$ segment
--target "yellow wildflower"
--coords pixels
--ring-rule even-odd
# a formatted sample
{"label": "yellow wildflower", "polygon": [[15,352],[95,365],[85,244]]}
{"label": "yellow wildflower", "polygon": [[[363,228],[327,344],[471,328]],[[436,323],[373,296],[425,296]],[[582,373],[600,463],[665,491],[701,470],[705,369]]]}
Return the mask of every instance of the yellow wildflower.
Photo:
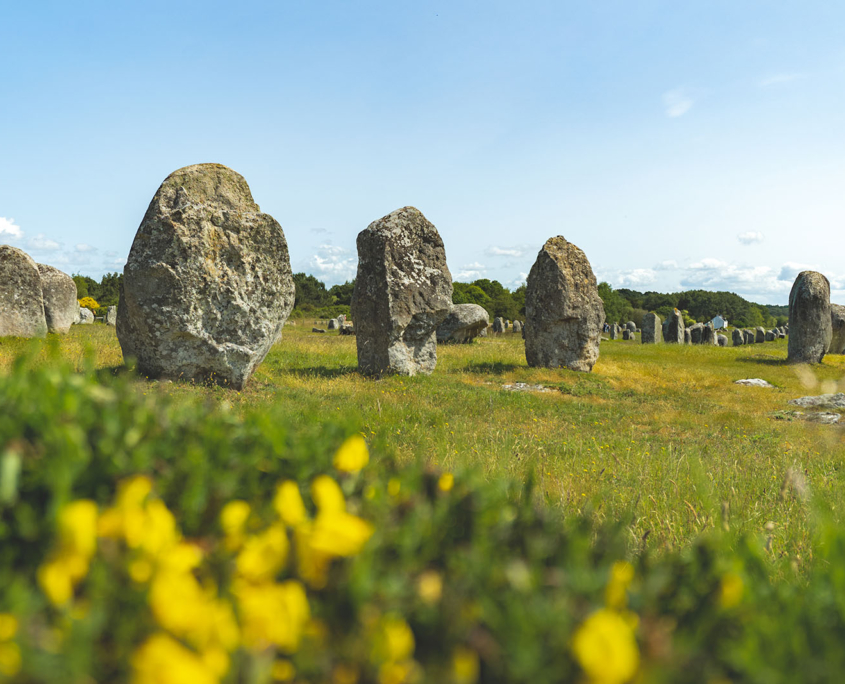
{"label": "yellow wildflower", "polygon": [[77,554],[87,559],[93,555],[96,549],[97,525],[97,505],[91,500],[77,500],[63,507],[58,516],[58,523],[61,552],[69,554]]}
{"label": "yellow wildflower", "polygon": [[325,475],[321,475],[314,479],[311,486],[311,490],[312,498],[321,513],[328,513],[341,512],[345,511],[345,500],[342,492],[338,484],[331,478]]}
{"label": "yellow wildflower", "polygon": [[726,609],[731,608],[739,604],[744,593],[744,584],[742,579],[736,572],[728,572],[721,578],[720,595],[719,600],[721,607]]}
{"label": "yellow wildflower", "polygon": [[639,650],[630,624],[618,613],[609,609],[600,609],[591,615],[578,629],[573,639],[573,651],[580,665],[594,684],[622,684],[633,678],[639,666]]}
{"label": "yellow wildflower", "polygon": [[438,486],[441,491],[446,492],[450,491],[454,485],[454,478],[453,474],[448,472],[441,475],[438,481]]}
{"label": "yellow wildflower", "polygon": [[334,457],[333,464],[336,469],[345,472],[356,473],[366,466],[369,461],[369,454],[366,442],[360,434],[356,434],[346,439],[337,452]]}
{"label": "yellow wildflower", "polygon": [[18,628],[18,623],[17,619],[14,615],[7,613],[0,613],[0,642],[11,640],[16,635]]}
{"label": "yellow wildflower", "polygon": [[185,647],[165,633],[157,633],[150,637],[135,652],[132,657],[133,676],[132,680],[133,684],[183,684],[187,682],[194,684],[218,684],[219,677],[200,656]]}
{"label": "yellow wildflower", "polygon": [[294,527],[304,522],[307,518],[307,513],[300,492],[298,484],[290,479],[281,483],[277,489],[273,504],[276,511],[285,524],[290,527]]}
{"label": "yellow wildflower", "polygon": [[452,667],[453,681],[457,684],[474,684],[478,681],[479,675],[479,658],[477,654],[474,650],[461,646],[454,649],[452,660]]}
{"label": "yellow wildflower", "polygon": [[310,611],[305,590],[302,584],[294,579],[279,583],[254,584],[240,580],[233,585],[233,593],[237,596],[242,627],[242,639],[244,646],[255,651],[262,651],[270,645],[274,645],[291,654],[297,650],[304,629],[310,617]]}
{"label": "yellow wildflower", "polygon": [[634,568],[630,563],[623,561],[619,561],[614,563],[611,569],[611,576],[605,590],[605,602],[608,607],[619,610],[624,608],[627,604],[627,590],[634,576]]}
{"label": "yellow wildflower", "polygon": [[236,500],[228,503],[223,507],[220,516],[220,521],[225,537],[225,544],[227,549],[231,551],[237,550],[243,544],[243,538],[244,528],[251,510],[249,504],[244,501]]}
{"label": "yellow wildflower", "polygon": [[380,662],[399,662],[409,659],[413,654],[415,646],[414,634],[405,620],[401,616],[390,615],[382,618],[379,624],[379,629],[374,646],[374,658]]}
{"label": "yellow wildflower", "polygon": [[288,660],[284,659],[280,659],[275,662],[272,667],[272,676],[274,680],[283,682],[290,681],[294,678],[296,671],[292,663]]}
{"label": "yellow wildflower", "polygon": [[411,660],[400,662],[389,662],[385,663],[379,668],[378,679],[379,684],[406,684],[418,681],[420,673],[416,662]]}
{"label": "yellow wildflower", "polygon": [[236,560],[237,572],[242,576],[251,580],[256,581],[271,579],[282,569],[287,559],[289,544],[284,527],[280,524],[274,524],[260,534],[247,538]]}
{"label": "yellow wildflower", "polygon": [[5,643],[0,643],[0,676],[11,677],[15,676],[20,670],[22,662],[19,646],[13,642],[7,642]]}
{"label": "yellow wildflower", "polygon": [[427,603],[435,603],[439,601],[441,597],[443,584],[442,577],[439,573],[433,570],[429,570],[422,573],[418,580],[418,594],[423,601]]}

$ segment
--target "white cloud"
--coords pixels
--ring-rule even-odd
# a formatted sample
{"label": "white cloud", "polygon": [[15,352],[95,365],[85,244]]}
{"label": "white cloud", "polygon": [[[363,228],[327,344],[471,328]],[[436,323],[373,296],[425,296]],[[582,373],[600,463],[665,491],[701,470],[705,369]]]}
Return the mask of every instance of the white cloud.
{"label": "white cloud", "polygon": [[27,240],[27,247],[34,251],[58,251],[61,247],[60,243],[47,237],[43,234],[39,234]]}
{"label": "white cloud", "polygon": [[782,265],[780,272],[778,275],[778,280],[784,281],[792,283],[800,272],[810,270],[819,270],[815,267],[810,265],[794,263],[795,262],[787,262]]}
{"label": "white cloud", "polygon": [[473,281],[482,278],[486,276],[486,266],[477,262],[464,265],[454,278],[456,281]]}
{"label": "white cloud", "polygon": [[636,269],[618,272],[614,279],[618,287],[639,286],[651,284],[655,282],[656,278],[656,274],[653,269]]}
{"label": "white cloud", "polygon": [[777,269],[766,266],[753,266],[722,261],[712,258],[705,258],[699,262],[691,265],[686,269],[679,285],[686,289],[703,289],[717,291],[730,291],[743,296],[774,295],[782,295],[789,292],[793,279],[784,278],[784,268],[778,273]]}
{"label": "white cloud", "polygon": [[664,260],[658,264],[653,267],[653,270],[658,271],[666,271],[675,270],[679,267],[677,261],[673,260]]}
{"label": "white cloud", "polygon": [[22,229],[16,224],[13,218],[0,217],[0,236],[5,236],[9,238],[13,238],[18,239],[22,237],[23,233]]}
{"label": "white cloud", "polygon": [[749,245],[755,243],[759,243],[763,242],[764,238],[764,233],[757,231],[749,231],[737,235],[737,238],[740,243],[744,245]]}
{"label": "white cloud", "polygon": [[351,255],[350,251],[344,248],[329,244],[324,244],[319,246],[316,253],[311,256],[306,270],[317,277],[328,285],[339,284],[354,279],[357,271],[357,257]]}
{"label": "white cloud", "polygon": [[485,254],[489,256],[497,256],[520,257],[524,254],[524,249],[517,247],[506,247],[490,246],[485,250]]}
{"label": "white cloud", "polygon": [[96,252],[97,250],[96,248],[90,245],[83,243],[75,245],[75,251],[82,253],[89,252]]}
{"label": "white cloud", "polygon": [[763,79],[758,83],[759,87],[764,88],[791,82],[807,77],[803,74],[795,72],[785,72],[783,73],[774,74]]}
{"label": "white cloud", "polygon": [[665,92],[662,97],[666,115],[671,118],[679,117],[685,114],[692,108],[694,101],[688,91],[683,88],[678,88],[673,90]]}
{"label": "white cloud", "polygon": [[342,255],[350,253],[347,249],[327,243],[320,245],[318,249],[322,254],[327,255]]}

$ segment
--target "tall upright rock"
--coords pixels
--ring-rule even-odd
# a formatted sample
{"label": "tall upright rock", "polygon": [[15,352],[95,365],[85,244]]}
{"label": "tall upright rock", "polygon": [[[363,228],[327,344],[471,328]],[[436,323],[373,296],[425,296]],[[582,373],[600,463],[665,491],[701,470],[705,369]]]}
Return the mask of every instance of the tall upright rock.
{"label": "tall upright rock", "polygon": [[830,297],[830,287],[828,279],[820,273],[812,271],[803,271],[797,277],[790,292],[789,303],[789,321],[788,362],[793,363],[820,363],[830,347],[832,335]]}
{"label": "tall upright rock", "polygon": [[409,206],[400,209],[372,223],[357,236],[358,267],[350,314],[355,323],[359,371],[367,375],[394,373],[403,375],[430,374],[436,366],[436,329],[452,310],[452,280],[446,261],[444,244],[437,230],[418,209]]}
{"label": "tall upright rock", "polygon": [[642,323],[641,343],[646,344],[654,344],[662,341],[662,325],[660,317],[655,313],[651,312],[644,315]]}
{"label": "tall upright rock", "polygon": [[63,334],[68,332],[79,316],[79,306],[77,298],[77,288],[73,278],[60,270],[46,264],[37,264],[41,280],[45,317],[48,331]]}
{"label": "tall upright rock", "polygon": [[125,358],[136,358],[140,372],[149,376],[211,381],[240,390],[280,336],[294,302],[294,287],[287,245],[282,229],[273,217],[260,211],[243,176],[220,164],[199,164],[180,169],[166,178],[152,200],[137,233],[126,264],[117,312],[116,331]]}
{"label": "tall upright rock", "polygon": [[[831,318],[832,334],[830,346],[828,353],[833,354],[841,354],[845,353],[845,307],[837,304],[831,303],[830,307],[831,311]],[[784,336],[781,328],[779,331],[779,336]]]}
{"label": "tall upright rock", "polygon": [[582,250],[560,235],[549,239],[540,251],[528,275],[525,306],[526,312],[525,340],[526,358],[529,366],[542,367],[564,367],[573,370],[590,372],[598,358],[601,334],[605,317],[602,301],[598,293],[596,280],[589,262]]}
{"label": "tall upright rock", "polygon": [[674,309],[672,313],[668,318],[664,335],[664,342],[676,344],[684,344],[684,331],[685,327],[684,323],[683,314],[678,309]]}
{"label": "tall upright rock", "polygon": [[49,332],[45,315],[40,272],[37,264],[28,254],[17,248],[7,245],[0,245],[0,337],[12,336],[19,337],[44,337]]}

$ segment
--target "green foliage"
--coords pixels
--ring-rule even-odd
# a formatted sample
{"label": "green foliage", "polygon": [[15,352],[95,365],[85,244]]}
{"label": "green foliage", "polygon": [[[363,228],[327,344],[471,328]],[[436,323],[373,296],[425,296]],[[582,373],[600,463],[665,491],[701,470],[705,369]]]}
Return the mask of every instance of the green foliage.
{"label": "green foliage", "polygon": [[347,281],[343,284],[332,286],[329,290],[329,294],[332,296],[334,305],[343,305],[350,306],[354,290],[356,278],[351,281]]}
{"label": "green foliage", "polygon": [[478,285],[458,282],[453,282],[453,304],[464,304],[469,303],[481,306],[489,311],[491,307],[491,299]]}
{"label": "green foliage", "polygon": [[478,304],[487,310],[491,317],[502,317],[509,320],[524,318],[525,312],[525,285],[522,286],[512,293],[496,280],[480,279],[469,284],[453,282],[453,303],[457,304],[468,303]]}
{"label": "green foliage", "polygon": [[119,301],[119,290],[123,275],[118,273],[108,273],[103,276],[99,282],[90,277],[78,274],[74,274],[72,277],[77,287],[77,295],[78,299],[82,299],[86,297],[90,297],[96,300],[103,309],[109,306],[116,306]]}
{"label": "green foliage", "polygon": [[305,309],[309,307],[317,308],[331,305],[333,301],[332,297],[326,289],[325,284],[312,275],[303,273],[294,273],[293,278],[296,292],[294,308]]}
{"label": "green foliage", "polygon": [[[781,486],[781,501],[815,528],[816,544],[797,578],[789,568],[790,560],[768,556],[765,537],[713,531],[729,524],[728,514],[697,506],[711,529],[680,549],[630,555],[631,525],[640,514],[637,502],[614,522],[600,525],[589,504],[581,516],[566,518],[545,499],[535,477],[520,481],[462,469],[446,484],[437,470],[396,458],[383,439],[370,444],[374,459],[360,474],[343,476],[332,470],[331,457],[344,439],[362,428],[354,409],[293,422],[290,414],[271,404],[239,414],[224,403],[164,394],[158,385],[89,370],[76,374],[58,360],[36,363],[33,356],[19,359],[0,383],[0,613],[13,612],[21,626],[14,638],[24,653],[20,682],[129,681],[131,653],[155,629],[143,589],[115,568],[115,547],[105,544],[78,588],[71,610],[51,608],[35,582],[36,571],[56,545],[56,514],[65,503],[85,497],[104,507],[112,503],[118,482],[133,474],[147,474],[185,535],[206,550],[214,571],[206,586],[225,588],[232,582],[233,564],[223,551],[218,518],[222,505],[234,498],[247,500],[261,521],[270,519],[276,483],[293,478],[304,491],[317,473],[338,478],[349,503],[376,531],[361,555],[333,563],[326,587],[308,597],[320,627],[291,657],[300,682],[330,681],[340,663],[361,674],[360,682],[378,681],[380,670],[373,627],[386,615],[407,623],[413,634],[412,657],[424,681],[458,681],[454,673],[453,654],[467,651],[480,662],[479,681],[556,683],[586,681],[572,647],[574,635],[598,609],[628,616],[641,662],[637,681],[664,683],[683,681],[772,683],[837,681],[845,666],[845,572],[845,533],[808,499],[799,472]],[[223,681],[270,681],[261,663],[272,651],[257,655],[237,650]],[[605,658],[617,653],[611,640]]]}
{"label": "green foliage", "polygon": [[621,290],[616,291],[606,282],[601,282],[598,286],[598,292],[604,304],[605,316],[606,322],[610,324],[617,323],[622,324],[631,319],[633,306],[630,301],[621,294]]}

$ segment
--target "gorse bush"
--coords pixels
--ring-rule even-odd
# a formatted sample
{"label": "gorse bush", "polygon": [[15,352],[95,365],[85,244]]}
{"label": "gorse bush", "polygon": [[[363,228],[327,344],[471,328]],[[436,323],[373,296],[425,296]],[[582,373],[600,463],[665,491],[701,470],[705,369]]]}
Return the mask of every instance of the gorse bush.
{"label": "gorse bush", "polygon": [[[769,576],[792,572],[768,557],[763,540],[712,532],[680,552],[629,557],[630,519],[600,526],[589,516],[567,518],[541,500],[532,482],[487,481],[478,473],[399,467],[386,443],[365,444],[356,415],[294,423],[271,408],[237,414],[223,401],[175,399],[132,377],[72,372],[59,361],[35,364],[33,356],[20,358],[0,386],[0,679],[18,682],[133,681],[141,683],[200,682],[604,682],[835,682],[845,667],[845,534],[815,514],[819,532],[814,558],[803,575],[773,582]],[[799,481],[784,497],[807,497]]]}

